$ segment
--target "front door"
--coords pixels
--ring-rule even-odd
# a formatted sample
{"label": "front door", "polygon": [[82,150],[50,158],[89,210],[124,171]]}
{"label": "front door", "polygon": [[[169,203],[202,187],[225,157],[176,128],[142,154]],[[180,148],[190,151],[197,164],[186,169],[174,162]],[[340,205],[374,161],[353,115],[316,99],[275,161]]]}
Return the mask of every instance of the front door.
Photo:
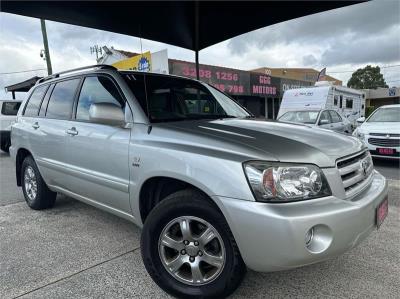
{"label": "front door", "polygon": [[333,130],[339,132],[343,133],[345,130],[345,126],[342,118],[336,111],[330,110],[329,112],[330,114],[333,126]]}
{"label": "front door", "polygon": [[89,117],[90,105],[94,103],[112,103],[117,105],[128,114],[131,113],[127,104],[111,78],[101,75],[96,76],[89,76],[84,79],[76,105],[74,120],[70,122],[69,135],[67,139],[68,163],[71,170],[70,183],[70,190],[86,199],[119,211],[131,214],[129,199],[129,146],[131,130],[129,124],[123,127],[99,124],[91,121]]}
{"label": "front door", "polygon": [[325,110],[320,113],[319,121],[318,122],[318,126],[321,128],[332,130],[333,128],[333,126],[329,112],[330,111]]}

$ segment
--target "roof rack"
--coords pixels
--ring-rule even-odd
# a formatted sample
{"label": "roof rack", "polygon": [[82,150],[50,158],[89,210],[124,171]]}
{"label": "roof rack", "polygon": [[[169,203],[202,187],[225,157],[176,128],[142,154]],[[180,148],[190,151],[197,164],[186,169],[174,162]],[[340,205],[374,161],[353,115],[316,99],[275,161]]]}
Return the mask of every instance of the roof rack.
{"label": "roof rack", "polygon": [[101,64],[97,64],[99,65],[94,65],[82,67],[56,73],[46,77],[39,79],[36,83],[36,85],[49,80],[52,79],[60,77],[60,75],[73,72],[89,69],[104,69],[117,70],[117,68],[116,68],[111,65]]}

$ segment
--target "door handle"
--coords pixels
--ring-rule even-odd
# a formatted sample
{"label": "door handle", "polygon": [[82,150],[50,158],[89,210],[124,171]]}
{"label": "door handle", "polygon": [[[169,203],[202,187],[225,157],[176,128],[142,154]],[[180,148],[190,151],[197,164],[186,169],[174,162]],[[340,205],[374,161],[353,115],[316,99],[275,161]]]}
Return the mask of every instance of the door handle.
{"label": "door handle", "polygon": [[39,128],[40,127],[38,123],[39,122],[36,122],[32,124],[32,126],[35,130]]}
{"label": "door handle", "polygon": [[73,128],[66,130],[66,133],[72,136],[78,135],[78,132],[75,127],[71,127]]}

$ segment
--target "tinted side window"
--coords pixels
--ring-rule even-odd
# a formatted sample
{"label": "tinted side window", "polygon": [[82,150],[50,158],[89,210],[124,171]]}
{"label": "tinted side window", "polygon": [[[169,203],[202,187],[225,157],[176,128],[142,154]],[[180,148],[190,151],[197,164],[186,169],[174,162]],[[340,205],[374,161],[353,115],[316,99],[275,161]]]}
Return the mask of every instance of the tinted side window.
{"label": "tinted side window", "polygon": [[36,88],[31,95],[26,106],[24,113],[25,116],[37,116],[39,111],[39,107],[43,97],[45,94],[48,87],[48,85],[43,85]]}
{"label": "tinted side window", "polygon": [[1,110],[1,114],[6,115],[17,115],[19,108],[21,104],[21,102],[3,102],[2,108]]}
{"label": "tinted side window", "polygon": [[69,119],[71,115],[73,106],[74,98],[80,79],[73,79],[71,80],[62,81],[56,84],[51,95],[48,105],[46,115],[47,118],[65,119]]}
{"label": "tinted side window", "polygon": [[330,123],[331,123],[330,117],[328,111],[323,111],[320,118],[320,124],[322,120],[327,120],[329,124]]}
{"label": "tinted side window", "polygon": [[54,87],[54,84],[52,84],[47,91],[45,96],[42,102],[39,113],[39,117],[45,117],[46,112],[50,96],[51,96],[52,91]]}
{"label": "tinted side window", "polygon": [[85,78],[80,94],[77,107],[76,118],[78,120],[89,120],[89,111],[91,104],[96,103],[111,103],[117,106],[124,110],[125,103],[120,94],[118,90],[112,81],[108,78],[103,76],[97,77],[89,77]]}
{"label": "tinted side window", "polygon": [[341,122],[342,120],[341,116],[335,111],[329,111],[331,118],[333,123]]}

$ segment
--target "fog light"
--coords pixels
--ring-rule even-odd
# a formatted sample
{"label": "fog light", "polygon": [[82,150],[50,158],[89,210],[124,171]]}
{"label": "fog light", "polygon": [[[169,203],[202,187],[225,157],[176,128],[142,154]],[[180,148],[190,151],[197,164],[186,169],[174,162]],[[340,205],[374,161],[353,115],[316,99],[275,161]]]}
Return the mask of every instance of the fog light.
{"label": "fog light", "polygon": [[309,246],[313,239],[314,235],[314,229],[312,228],[308,230],[305,236],[305,242],[307,247]]}
{"label": "fog light", "polygon": [[307,250],[314,254],[318,254],[323,252],[328,249],[332,242],[333,236],[332,230],[326,225],[322,224],[318,224],[309,229],[305,235],[305,243]]}

